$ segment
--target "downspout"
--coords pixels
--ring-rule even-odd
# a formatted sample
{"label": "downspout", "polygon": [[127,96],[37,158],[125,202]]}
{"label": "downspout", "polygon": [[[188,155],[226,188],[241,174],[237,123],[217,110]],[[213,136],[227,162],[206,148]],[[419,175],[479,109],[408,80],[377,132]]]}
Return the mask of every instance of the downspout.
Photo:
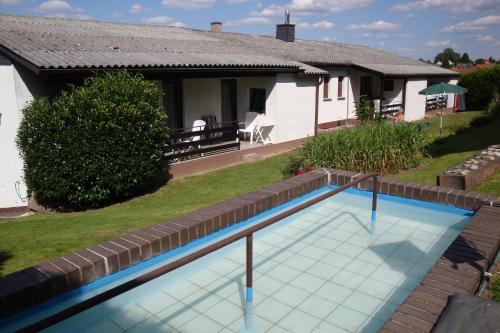
{"label": "downspout", "polygon": [[347,79],[348,77],[347,88],[346,105],[346,115],[345,126],[348,126],[349,110],[349,99],[351,83],[351,77],[350,72],[347,68]]}
{"label": "downspout", "polygon": [[319,87],[322,81],[322,77],[320,76],[319,75],[316,81],[315,100],[315,112],[314,131],[314,136],[317,136],[318,132],[318,128],[319,108]]}
{"label": "downspout", "polygon": [[[404,121],[406,110],[406,100],[407,78],[404,78],[403,85],[402,97],[403,113],[403,121]],[[425,115],[425,110],[424,113]]]}

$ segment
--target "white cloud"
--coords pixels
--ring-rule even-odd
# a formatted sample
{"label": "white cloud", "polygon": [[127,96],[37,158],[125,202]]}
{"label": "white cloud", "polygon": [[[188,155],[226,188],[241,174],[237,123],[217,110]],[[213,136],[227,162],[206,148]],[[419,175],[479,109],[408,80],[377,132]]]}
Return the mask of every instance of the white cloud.
{"label": "white cloud", "polygon": [[71,6],[68,2],[60,0],[50,0],[40,4],[37,8],[37,11],[44,12],[64,12],[83,11],[79,8],[75,8]]}
{"label": "white cloud", "polygon": [[225,0],[224,2],[229,5],[235,5],[243,3],[244,3],[248,0]]}
{"label": "white cloud", "polygon": [[424,45],[425,47],[430,48],[441,48],[452,47],[454,46],[451,42],[450,40],[431,40],[424,43]]}
{"label": "white cloud", "polygon": [[0,0],[0,5],[8,6],[12,6],[20,4],[23,0]]}
{"label": "white cloud", "polygon": [[482,36],[477,39],[480,42],[484,42],[486,43],[495,41],[495,40],[492,36],[488,35],[484,35],[486,36]]}
{"label": "white cloud", "polygon": [[500,15],[493,15],[489,16],[486,16],[470,21],[463,22],[453,25],[448,26],[441,29],[441,32],[445,32],[450,33],[457,32],[472,31],[483,30],[488,27],[500,25]]}
{"label": "white cloud", "polygon": [[87,20],[91,18],[91,16],[84,14],[84,10],[82,8],[76,7],[71,6],[67,1],[57,0],[50,0],[42,3],[34,10],[37,12],[43,13],[47,16],[57,18],[73,18],[78,19]]}
{"label": "white cloud", "polygon": [[350,30],[360,30],[381,31],[392,31],[397,30],[400,28],[400,24],[398,24],[387,22],[381,20],[379,21],[368,24],[367,23],[357,24],[352,24],[348,26],[349,31]]}
{"label": "white cloud", "polygon": [[289,9],[292,11],[292,15],[308,15],[314,13],[323,13],[327,12],[332,13],[363,7],[372,3],[375,0],[293,0],[289,4],[281,5],[273,4],[259,12],[252,12],[251,16],[279,16],[284,15],[285,9]]}
{"label": "white cloud", "polygon": [[248,25],[262,25],[273,24],[272,20],[266,17],[248,17],[246,18],[234,20],[230,20],[225,23],[225,25],[231,26]]}
{"label": "white cloud", "polygon": [[335,24],[328,21],[319,21],[321,22],[313,23],[309,23],[303,22],[305,23],[299,23],[297,26],[301,28],[308,29],[321,29],[326,30],[334,28]]}
{"label": "white cloud", "polygon": [[156,25],[164,25],[180,27],[184,27],[185,25],[181,22],[177,21],[173,18],[166,16],[154,16],[142,20],[145,24]]}
{"label": "white cloud", "polygon": [[216,0],[162,0],[162,4],[167,7],[177,8],[187,10],[199,9],[208,8],[212,7],[215,4]]}
{"label": "white cloud", "polygon": [[143,6],[139,4],[134,4],[130,7],[129,12],[129,14],[135,15],[140,13],[144,11],[146,8]]}
{"label": "white cloud", "polygon": [[498,5],[498,0],[419,0],[410,2],[397,4],[392,7],[391,6],[391,10],[399,11],[418,10],[426,10],[441,9],[456,13],[465,12],[469,12],[483,10],[490,10],[496,8]]}

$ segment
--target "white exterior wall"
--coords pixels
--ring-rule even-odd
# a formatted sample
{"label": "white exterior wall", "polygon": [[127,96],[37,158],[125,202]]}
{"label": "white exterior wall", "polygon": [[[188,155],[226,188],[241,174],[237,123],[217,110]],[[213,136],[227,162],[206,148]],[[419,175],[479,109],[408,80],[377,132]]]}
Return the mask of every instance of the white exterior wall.
{"label": "white exterior wall", "polygon": [[[23,162],[20,156],[15,142],[19,125],[22,118],[22,109],[32,100],[34,95],[43,94],[45,90],[44,86],[36,76],[22,67],[15,66],[8,60],[0,56],[0,111],[1,115],[0,130],[0,208],[27,206],[26,200],[21,200],[20,196],[26,197],[26,187],[23,177]],[[16,190],[16,183],[18,183],[19,195]]]}
{"label": "white exterior wall", "polygon": [[208,115],[212,114],[216,116],[218,121],[221,121],[221,94],[220,79],[205,78],[203,79],[186,79],[182,80],[183,102],[184,127],[192,127],[194,120],[201,119],[203,115]]}
{"label": "white exterior wall", "polygon": [[[340,120],[344,120],[348,115],[350,119],[354,116],[348,112],[348,105],[352,103],[352,85],[350,81],[349,73],[346,69],[338,68],[329,68],[328,71],[330,75],[329,88],[329,94],[328,99],[324,99],[323,92],[325,81],[320,85],[319,98],[319,105],[318,124]],[[338,92],[339,76],[343,76],[344,78],[342,85],[343,96],[338,97]]]}
{"label": "white exterior wall", "polygon": [[406,91],[404,111],[404,121],[412,121],[416,120],[423,119],[425,115],[426,97],[423,95],[418,94],[418,92],[427,87],[427,78],[412,78],[407,80],[406,87]]}
{"label": "white exterior wall", "polygon": [[267,110],[266,115],[271,118],[275,126],[270,134],[273,143],[288,141],[314,135],[315,107],[316,83],[316,77],[302,76],[297,76],[293,74],[278,74],[276,78],[276,84],[269,98],[274,101],[274,108]]}
{"label": "white exterior wall", "polygon": [[394,83],[394,87],[393,91],[385,91],[384,90],[383,95],[385,99],[383,103],[384,104],[388,104],[394,102],[402,102],[403,97],[404,79],[391,79]]}
{"label": "white exterior wall", "polygon": [[[292,74],[278,74],[277,76],[251,77],[242,77],[236,78],[237,92],[237,113],[239,121],[244,121],[246,112],[250,112],[250,88],[265,88],[267,93],[266,106],[266,116],[274,126],[270,129],[269,136],[273,143],[277,143],[306,137],[314,134],[315,90],[315,79],[311,77],[303,77]],[[223,78],[209,79],[183,79],[183,104],[184,122],[186,127],[192,126],[194,120],[201,119],[202,115],[215,114],[219,122],[221,118],[221,99],[220,82]]]}

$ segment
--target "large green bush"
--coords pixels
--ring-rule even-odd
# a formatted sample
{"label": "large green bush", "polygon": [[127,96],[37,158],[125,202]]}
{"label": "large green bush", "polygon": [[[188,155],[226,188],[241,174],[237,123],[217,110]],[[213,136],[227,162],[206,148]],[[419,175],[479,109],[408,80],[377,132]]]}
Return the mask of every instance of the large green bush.
{"label": "large green bush", "polygon": [[112,73],[104,73],[86,79],[81,87],[73,87],[52,100],[44,98],[36,98],[23,111],[24,115],[19,129],[17,141],[24,161],[25,179],[29,190],[35,192],[37,201],[45,206],[61,210],[77,210],[98,207],[129,197],[145,189],[158,179],[164,164],[164,144],[167,138],[166,115],[164,111],[159,105],[160,93],[157,85],[145,80],[141,75],[134,75],[124,71]]}
{"label": "large green bush", "polygon": [[353,128],[348,128],[320,135],[308,140],[298,154],[291,159],[290,163],[284,171],[285,175],[291,175],[299,168],[303,170],[325,167],[336,168],[360,172],[375,172],[379,174],[390,174],[417,166],[424,159],[424,149],[428,141],[428,137],[421,125],[409,123],[397,123],[376,122],[372,123],[363,123]]}
{"label": "large green bush", "polygon": [[469,89],[465,96],[466,98],[466,105],[469,110],[484,110],[491,100],[495,91],[500,91],[500,64],[498,64],[493,67],[482,69],[468,73],[462,75],[459,82],[459,85]]}

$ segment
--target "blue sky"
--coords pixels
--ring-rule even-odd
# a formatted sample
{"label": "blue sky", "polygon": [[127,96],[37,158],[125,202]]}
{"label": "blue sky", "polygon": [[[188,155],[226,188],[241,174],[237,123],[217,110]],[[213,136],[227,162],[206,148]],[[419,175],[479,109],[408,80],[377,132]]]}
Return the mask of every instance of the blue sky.
{"label": "blue sky", "polygon": [[414,58],[431,58],[445,47],[452,47],[459,52],[468,52],[471,58],[488,57],[500,58],[500,0],[304,0],[137,0],[133,1],[79,0],[50,0],[46,1],[28,0],[0,0],[0,12],[4,13],[61,17],[137,23],[184,26],[200,29],[208,29],[209,23],[214,20],[223,21],[223,30],[227,31],[274,35],[274,25],[283,21],[285,9],[290,9],[293,23],[297,24],[296,33],[299,38],[303,38],[361,44],[379,48]]}

